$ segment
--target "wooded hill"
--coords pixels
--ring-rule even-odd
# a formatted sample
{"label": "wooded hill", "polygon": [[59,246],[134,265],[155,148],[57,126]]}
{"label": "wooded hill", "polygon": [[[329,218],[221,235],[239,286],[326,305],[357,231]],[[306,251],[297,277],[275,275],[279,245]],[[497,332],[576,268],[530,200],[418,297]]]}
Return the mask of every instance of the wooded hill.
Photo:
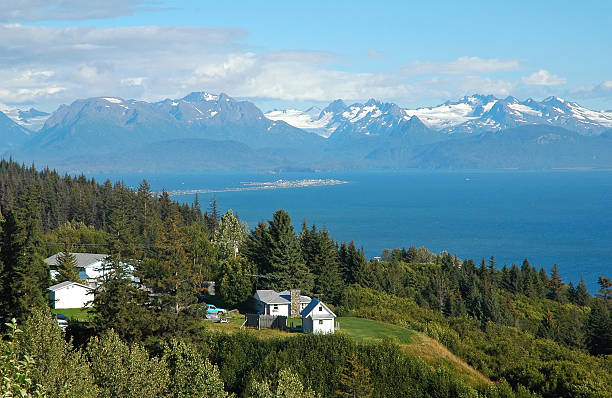
{"label": "wooded hill", "polygon": [[[198,202],[188,206],[171,201],[167,194],[153,195],[144,181],[135,192],[120,183],[99,184],[82,176],[76,178],[1,161],[0,317],[7,323],[7,338],[0,343],[0,369],[4,391],[39,392],[48,396],[132,396],[136,397],[225,396],[228,392],[253,397],[330,396],[488,396],[492,397],[531,396],[610,396],[612,379],[612,282],[602,275],[595,298],[587,292],[584,282],[564,284],[559,268],[538,269],[525,260],[521,265],[499,266],[493,257],[476,261],[414,247],[383,252],[381,261],[366,261],[363,251],[351,242],[335,242],[327,230],[304,224],[299,233],[294,230],[289,214],[281,210],[249,232],[231,211],[219,217],[214,201],[203,215]],[[339,315],[367,318],[411,329],[432,337],[495,383],[470,384],[452,364],[427,362],[393,343],[359,343],[345,335],[261,339],[255,331],[227,333],[210,330],[202,320],[201,299],[209,300],[203,281],[217,281],[216,305],[245,308],[255,288],[299,288],[326,301]],[[96,291],[91,322],[70,324],[66,334],[68,344],[46,310],[49,269],[41,259],[56,252],[91,251],[108,253],[113,272]],[[140,287],[123,278],[123,263],[134,264]],[[59,269],[60,277],[71,279],[69,269]]]}

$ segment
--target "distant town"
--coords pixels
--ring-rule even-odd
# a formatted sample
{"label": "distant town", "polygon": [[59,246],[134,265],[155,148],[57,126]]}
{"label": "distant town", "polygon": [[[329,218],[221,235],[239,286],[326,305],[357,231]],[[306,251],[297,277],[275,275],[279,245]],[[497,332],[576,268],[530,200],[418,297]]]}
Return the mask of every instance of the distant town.
{"label": "distant town", "polygon": [[222,192],[245,191],[271,189],[298,188],[347,184],[347,181],[332,179],[313,179],[289,180],[279,179],[279,180],[267,182],[241,182],[241,187],[231,187],[219,189],[203,189],[177,190],[167,191],[168,195],[173,196],[186,195],[200,193],[215,193]]}

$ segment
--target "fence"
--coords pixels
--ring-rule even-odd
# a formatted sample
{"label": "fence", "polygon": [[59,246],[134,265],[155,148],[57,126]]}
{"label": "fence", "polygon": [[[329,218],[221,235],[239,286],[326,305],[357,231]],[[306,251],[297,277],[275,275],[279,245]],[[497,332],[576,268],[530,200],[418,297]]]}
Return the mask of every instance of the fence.
{"label": "fence", "polygon": [[264,328],[268,328],[279,329],[283,330],[287,328],[287,317],[285,316],[268,315],[258,314],[246,314],[246,320],[244,326],[251,327],[259,329]]}

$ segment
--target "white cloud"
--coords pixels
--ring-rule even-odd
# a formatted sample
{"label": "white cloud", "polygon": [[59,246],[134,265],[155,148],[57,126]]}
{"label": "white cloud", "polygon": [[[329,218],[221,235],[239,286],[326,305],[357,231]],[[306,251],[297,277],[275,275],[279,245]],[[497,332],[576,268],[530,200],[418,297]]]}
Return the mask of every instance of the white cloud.
{"label": "white cloud", "polygon": [[109,18],[127,15],[131,15],[139,11],[158,9],[152,1],[142,0],[14,0],[12,1],[5,1],[0,8],[0,21],[7,22],[25,22],[59,20],[76,20]]}
{"label": "white cloud", "polygon": [[533,85],[544,86],[556,86],[561,85],[566,83],[567,79],[562,77],[557,76],[541,68],[538,72],[535,72],[528,76],[522,78],[522,81],[527,84]]}
{"label": "white cloud", "polygon": [[[402,69],[390,72],[343,71],[336,68],[345,60],[341,55],[319,51],[254,51],[236,43],[247,35],[241,29],[158,26],[109,28],[75,27],[66,28],[14,25],[0,25],[0,76],[0,101],[9,104],[27,104],[51,110],[61,103],[69,103],[76,99],[97,96],[115,96],[147,100],[181,97],[192,91],[225,92],[238,98],[321,101],[341,98],[349,101],[366,99],[371,97],[403,103],[427,102],[434,99],[449,98],[475,93],[509,94],[516,83],[479,76],[477,72],[514,67],[515,61],[487,60],[473,57],[460,59],[439,69],[448,73],[422,79]],[[458,74],[459,69],[470,74]]]}
{"label": "white cloud", "polygon": [[406,67],[406,72],[416,74],[462,74],[485,73],[514,70],[520,66],[518,60],[502,60],[494,58],[488,59],[484,58],[464,56],[452,61],[429,62],[415,61]]}

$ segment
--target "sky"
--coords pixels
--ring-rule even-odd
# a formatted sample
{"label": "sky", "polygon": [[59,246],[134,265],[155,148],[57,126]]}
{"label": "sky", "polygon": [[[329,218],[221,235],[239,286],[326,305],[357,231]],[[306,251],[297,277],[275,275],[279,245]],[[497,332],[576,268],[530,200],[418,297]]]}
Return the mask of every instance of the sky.
{"label": "sky", "polygon": [[49,112],[78,98],[109,96],[149,101],[182,97],[193,91],[224,92],[232,96],[253,101],[263,110],[290,107],[304,109],[340,98],[350,103],[374,98],[408,107],[432,106],[475,93],[541,99],[554,94],[594,109],[612,109],[612,31],[610,27],[611,1],[439,1],[291,1],[121,0],[1,0],[0,15],[0,103],[7,107],[36,107]]}

